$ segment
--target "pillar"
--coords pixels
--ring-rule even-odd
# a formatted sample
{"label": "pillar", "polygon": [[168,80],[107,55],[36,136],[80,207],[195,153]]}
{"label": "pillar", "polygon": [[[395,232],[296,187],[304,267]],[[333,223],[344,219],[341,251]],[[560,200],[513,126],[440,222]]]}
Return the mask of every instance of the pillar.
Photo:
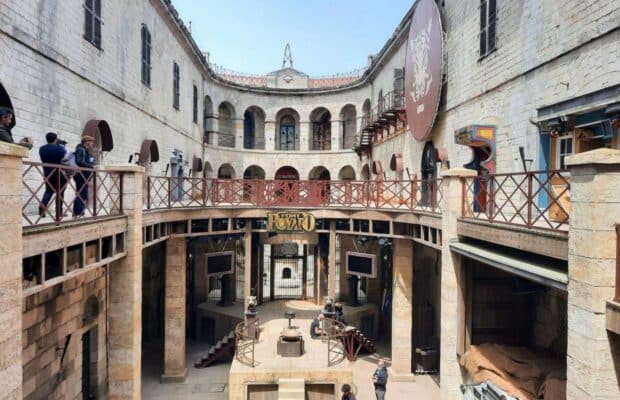
{"label": "pillar", "polygon": [[22,258],[22,234],[21,215],[22,201],[21,197],[22,187],[22,158],[27,157],[27,149],[21,146],[0,142],[0,167],[2,171],[0,182],[3,189],[0,193],[0,259],[2,259],[2,271],[0,278],[0,343],[0,400],[17,399],[22,399]]}
{"label": "pillar", "polygon": [[308,121],[300,121],[299,126],[300,141],[300,145],[299,150],[303,151],[312,150],[313,143],[312,130],[312,123],[309,119]]}
{"label": "pillar", "polygon": [[342,138],[343,130],[342,121],[333,119],[329,122],[331,122],[331,150],[338,150],[342,148]]}
{"label": "pillar", "polygon": [[233,120],[233,129],[235,140],[234,148],[240,150],[244,150],[244,118],[242,114],[241,118],[237,118]]}
{"label": "pillar", "polygon": [[141,391],[142,284],[142,230],[143,182],[144,168],[133,164],[110,165],[108,169],[123,172],[122,199],[124,213],[127,217],[126,246],[126,257],[109,265],[109,335],[108,339],[109,359],[109,399],[141,399]]}
{"label": "pillar", "polygon": [[335,220],[330,220],[329,241],[328,266],[328,296],[335,301],[336,299],[336,284],[337,286],[336,277],[336,224]]}
{"label": "pillar", "polygon": [[412,364],[412,335],[413,313],[413,241],[406,239],[394,239],[393,252],[392,325],[392,336],[391,340],[392,348],[392,355],[391,374],[396,380],[400,377],[411,376]]}
{"label": "pillar", "polygon": [[265,148],[266,151],[275,151],[276,147],[276,135],[280,133],[276,133],[277,126],[276,121],[266,121],[264,130],[265,130],[264,134]]}
{"label": "pillar", "polygon": [[461,285],[462,281],[461,258],[457,255],[452,253],[449,247],[450,241],[457,239],[457,219],[461,217],[462,203],[462,186],[461,179],[475,176],[477,171],[461,168],[455,168],[442,172],[442,187],[443,193],[442,216],[442,243],[441,297],[440,380],[440,399],[445,400],[450,400],[463,397],[458,387],[463,383],[463,375],[458,361],[457,352],[462,344],[458,340],[458,336],[464,316],[464,290]]}
{"label": "pillar", "polygon": [[248,309],[247,308],[248,297],[252,295],[251,291],[252,259],[252,230],[251,221],[248,220],[246,224],[245,230],[244,243],[245,246],[244,263],[245,268],[244,273],[244,303],[245,305],[244,310]]}
{"label": "pillar", "polygon": [[164,344],[164,372],[161,378],[161,383],[184,382],[187,375],[185,364],[186,300],[186,237],[176,237],[172,236],[166,242],[165,290],[165,323]]}
{"label": "pillar", "polygon": [[615,281],[616,235],[614,225],[620,221],[620,150],[599,149],[568,157],[567,162],[571,176],[571,192],[568,265],[569,265],[568,304],[567,385],[567,399],[603,399],[620,398],[620,390],[618,384],[618,371],[620,367],[620,338],[616,334],[606,331],[605,320],[605,304],[614,298]]}

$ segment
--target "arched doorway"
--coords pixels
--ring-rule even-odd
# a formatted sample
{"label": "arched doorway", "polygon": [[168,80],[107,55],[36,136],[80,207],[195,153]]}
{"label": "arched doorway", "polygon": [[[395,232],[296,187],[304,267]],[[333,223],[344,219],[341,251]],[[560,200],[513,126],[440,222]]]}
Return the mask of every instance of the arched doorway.
{"label": "arched doorway", "polygon": [[214,124],[214,119],[215,119],[212,100],[209,96],[205,96],[204,102],[203,119],[203,128],[204,140],[206,144],[215,144],[216,140],[214,136],[215,131]]}
{"label": "arched doorway", "polygon": [[262,109],[256,106],[252,106],[247,109],[244,114],[244,149],[264,149],[264,137],[265,115]]}
{"label": "arched doorway", "polygon": [[355,137],[357,132],[356,115],[356,110],[354,105],[349,104],[349,105],[344,106],[340,114],[340,116],[342,127],[342,142],[341,144],[343,149],[351,149],[355,148],[356,142]]}
{"label": "arched doorway", "polygon": [[234,189],[234,181],[231,180],[235,178],[235,169],[229,164],[227,163],[220,166],[218,170],[218,179],[221,180],[216,183],[217,195],[218,193],[217,199],[218,201],[228,203],[233,203],[235,190]]}
{"label": "arched doorway", "polygon": [[323,205],[327,204],[329,202],[330,194],[330,184],[331,176],[329,170],[322,166],[317,166],[312,169],[309,174],[309,180],[325,181],[318,184],[312,185],[314,196],[311,197],[314,198],[314,205],[318,200],[318,204]]}
{"label": "arched doorway", "polygon": [[9,127],[12,128],[16,125],[16,120],[15,111],[11,101],[10,97],[2,84],[0,82],[0,106],[2,107],[6,107],[12,110],[13,110],[13,118],[12,122]]}
{"label": "arched doorway", "polygon": [[370,169],[368,164],[366,164],[362,167],[361,174],[361,179],[365,181],[371,180],[370,179]]}
{"label": "arched doorway", "polygon": [[299,145],[300,139],[298,134],[299,130],[300,118],[298,113],[293,109],[287,108],[279,111],[276,115],[277,127],[275,141],[277,150],[291,151],[295,150],[299,150]]}
{"label": "arched doorway", "polygon": [[245,169],[243,178],[246,179],[252,179],[256,180],[261,179],[265,179],[265,172],[261,167],[254,165],[253,165]]}
{"label": "arched doorway", "polygon": [[221,165],[218,170],[218,179],[234,179],[235,177],[235,171],[233,167],[229,164],[227,163]]}
{"label": "arched doorway", "polygon": [[310,120],[312,128],[312,137],[311,150],[331,150],[331,114],[325,107],[319,107],[310,113]]}
{"label": "arched doorway", "polygon": [[275,175],[275,179],[278,180],[299,180],[299,175],[298,171],[294,168],[290,166],[283,166],[276,171]]}
{"label": "arched doorway", "polygon": [[341,180],[351,181],[356,179],[355,170],[350,166],[348,165],[341,168],[338,174],[338,179]]}
{"label": "arched doorway", "polygon": [[254,199],[257,203],[260,200],[254,196],[259,192],[260,185],[259,187],[257,180],[265,180],[265,172],[260,166],[253,165],[245,169],[243,176],[243,179],[251,182],[244,182],[243,187],[243,197],[245,201],[250,201]]}
{"label": "arched doorway", "polygon": [[218,145],[224,147],[235,148],[235,111],[233,106],[228,102],[224,102],[220,104],[218,109],[219,119],[219,130]]}

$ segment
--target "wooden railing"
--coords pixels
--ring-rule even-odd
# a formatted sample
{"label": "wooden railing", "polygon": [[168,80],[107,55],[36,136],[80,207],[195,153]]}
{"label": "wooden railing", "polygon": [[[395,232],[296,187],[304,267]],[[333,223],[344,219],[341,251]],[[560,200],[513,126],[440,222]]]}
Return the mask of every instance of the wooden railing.
{"label": "wooden railing", "polygon": [[211,179],[181,177],[177,178],[165,177],[147,177],[146,184],[145,208],[149,210],[176,208],[205,207],[215,206],[222,207],[243,207],[288,208],[292,207],[368,209],[421,211],[433,213],[441,213],[442,195],[441,180],[383,181],[331,181],[309,180],[303,181],[291,180]]}
{"label": "wooden railing", "polygon": [[58,223],[76,218],[93,219],[98,217],[118,215],[123,213],[122,193],[123,187],[123,173],[115,171],[73,167],[55,164],[47,164],[29,161],[24,161],[22,177],[22,225],[28,226]]}
{"label": "wooden railing", "polygon": [[549,230],[567,230],[570,211],[570,177],[567,171],[552,170],[550,171],[538,171],[484,175],[466,179],[462,179],[462,217],[472,219],[483,220],[493,223],[502,223]]}
{"label": "wooden railing", "polygon": [[[235,329],[235,357],[238,361],[247,366],[254,367],[258,365],[255,359],[255,345],[258,340],[259,324],[259,319],[257,318],[248,321],[244,321],[238,324]],[[253,336],[249,333],[253,331],[258,333]]]}

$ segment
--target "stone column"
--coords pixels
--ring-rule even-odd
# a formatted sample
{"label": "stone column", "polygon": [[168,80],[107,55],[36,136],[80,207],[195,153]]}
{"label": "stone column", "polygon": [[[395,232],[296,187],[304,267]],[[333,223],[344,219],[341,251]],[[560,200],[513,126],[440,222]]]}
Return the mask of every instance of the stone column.
{"label": "stone column", "polygon": [[266,121],[265,124],[264,141],[265,139],[265,151],[275,151],[276,143],[276,131],[277,125],[275,121]]}
{"label": "stone column", "polygon": [[333,120],[332,118],[331,125],[331,150],[338,150],[342,148],[342,136],[343,132],[342,125],[342,121],[338,120]]}
{"label": "stone column", "polygon": [[451,252],[449,246],[451,240],[457,239],[457,219],[461,217],[462,203],[462,186],[461,179],[475,176],[477,171],[461,168],[455,168],[442,172],[442,187],[443,193],[442,216],[442,239],[443,243],[442,254],[441,285],[441,323],[440,366],[440,399],[445,400],[450,400],[463,397],[458,387],[463,383],[463,375],[457,358],[458,344],[458,332],[461,327],[461,318],[464,318],[464,310],[462,306],[463,292],[461,285],[462,281],[461,260],[459,256]]}
{"label": "stone column", "polygon": [[244,312],[247,308],[247,304],[248,300],[251,295],[251,289],[252,257],[252,231],[251,222],[248,220],[245,229],[245,244],[244,242],[245,247],[244,264],[245,268],[244,273],[244,305],[245,303]]}
{"label": "stone column", "polygon": [[144,168],[133,164],[110,165],[107,169],[124,172],[122,189],[123,211],[127,217],[126,246],[126,257],[109,265],[110,272],[109,287],[109,335],[108,339],[109,357],[109,399],[141,399],[141,391],[142,282],[142,230],[143,184]]}
{"label": "stone column", "polygon": [[305,121],[301,120],[299,126],[300,142],[300,146],[299,150],[303,151],[307,151],[312,150],[312,145],[313,147],[312,140],[313,140],[312,135],[312,123],[308,120]]}
{"label": "stone column", "polygon": [[335,301],[336,291],[336,284],[337,286],[336,277],[336,229],[335,220],[330,220],[329,242],[328,265],[328,296]]}
{"label": "stone column", "polygon": [[567,399],[603,399],[620,398],[620,390],[618,384],[618,369],[620,365],[620,342],[615,334],[606,331],[605,316],[605,303],[614,298],[616,243],[615,223],[620,223],[620,150],[599,149],[569,157],[566,161],[571,173],[570,205],[568,310],[567,381]]}
{"label": "stone column", "polygon": [[0,178],[2,189],[0,196],[0,258],[2,262],[2,271],[0,278],[0,343],[0,400],[17,399],[22,399],[22,258],[22,236],[21,213],[22,201],[21,197],[22,187],[22,158],[27,156],[27,149],[21,146],[0,142],[0,167],[2,171]]}
{"label": "stone column", "polygon": [[243,117],[233,120],[233,127],[235,139],[235,148],[238,149],[242,150],[244,147],[244,121]]}
{"label": "stone column", "polygon": [[391,374],[397,379],[412,376],[411,372],[412,360],[412,335],[413,313],[413,241],[406,239],[394,239],[393,252],[392,329],[392,357]]}
{"label": "stone column", "polygon": [[164,345],[165,349],[164,360],[164,372],[161,378],[161,383],[183,382],[188,374],[185,365],[186,297],[186,239],[182,237],[170,237],[166,243],[165,290],[165,322]]}

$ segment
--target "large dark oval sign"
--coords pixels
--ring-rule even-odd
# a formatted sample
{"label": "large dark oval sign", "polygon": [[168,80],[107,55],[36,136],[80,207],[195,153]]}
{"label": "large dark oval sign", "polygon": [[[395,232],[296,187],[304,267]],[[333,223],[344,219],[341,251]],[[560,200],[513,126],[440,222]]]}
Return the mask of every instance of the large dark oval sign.
{"label": "large dark oval sign", "polygon": [[405,101],[408,124],[415,139],[419,141],[425,140],[430,133],[436,116],[440,98],[441,89],[443,54],[442,29],[440,15],[434,0],[419,0],[413,15],[408,38],[405,69]]}

